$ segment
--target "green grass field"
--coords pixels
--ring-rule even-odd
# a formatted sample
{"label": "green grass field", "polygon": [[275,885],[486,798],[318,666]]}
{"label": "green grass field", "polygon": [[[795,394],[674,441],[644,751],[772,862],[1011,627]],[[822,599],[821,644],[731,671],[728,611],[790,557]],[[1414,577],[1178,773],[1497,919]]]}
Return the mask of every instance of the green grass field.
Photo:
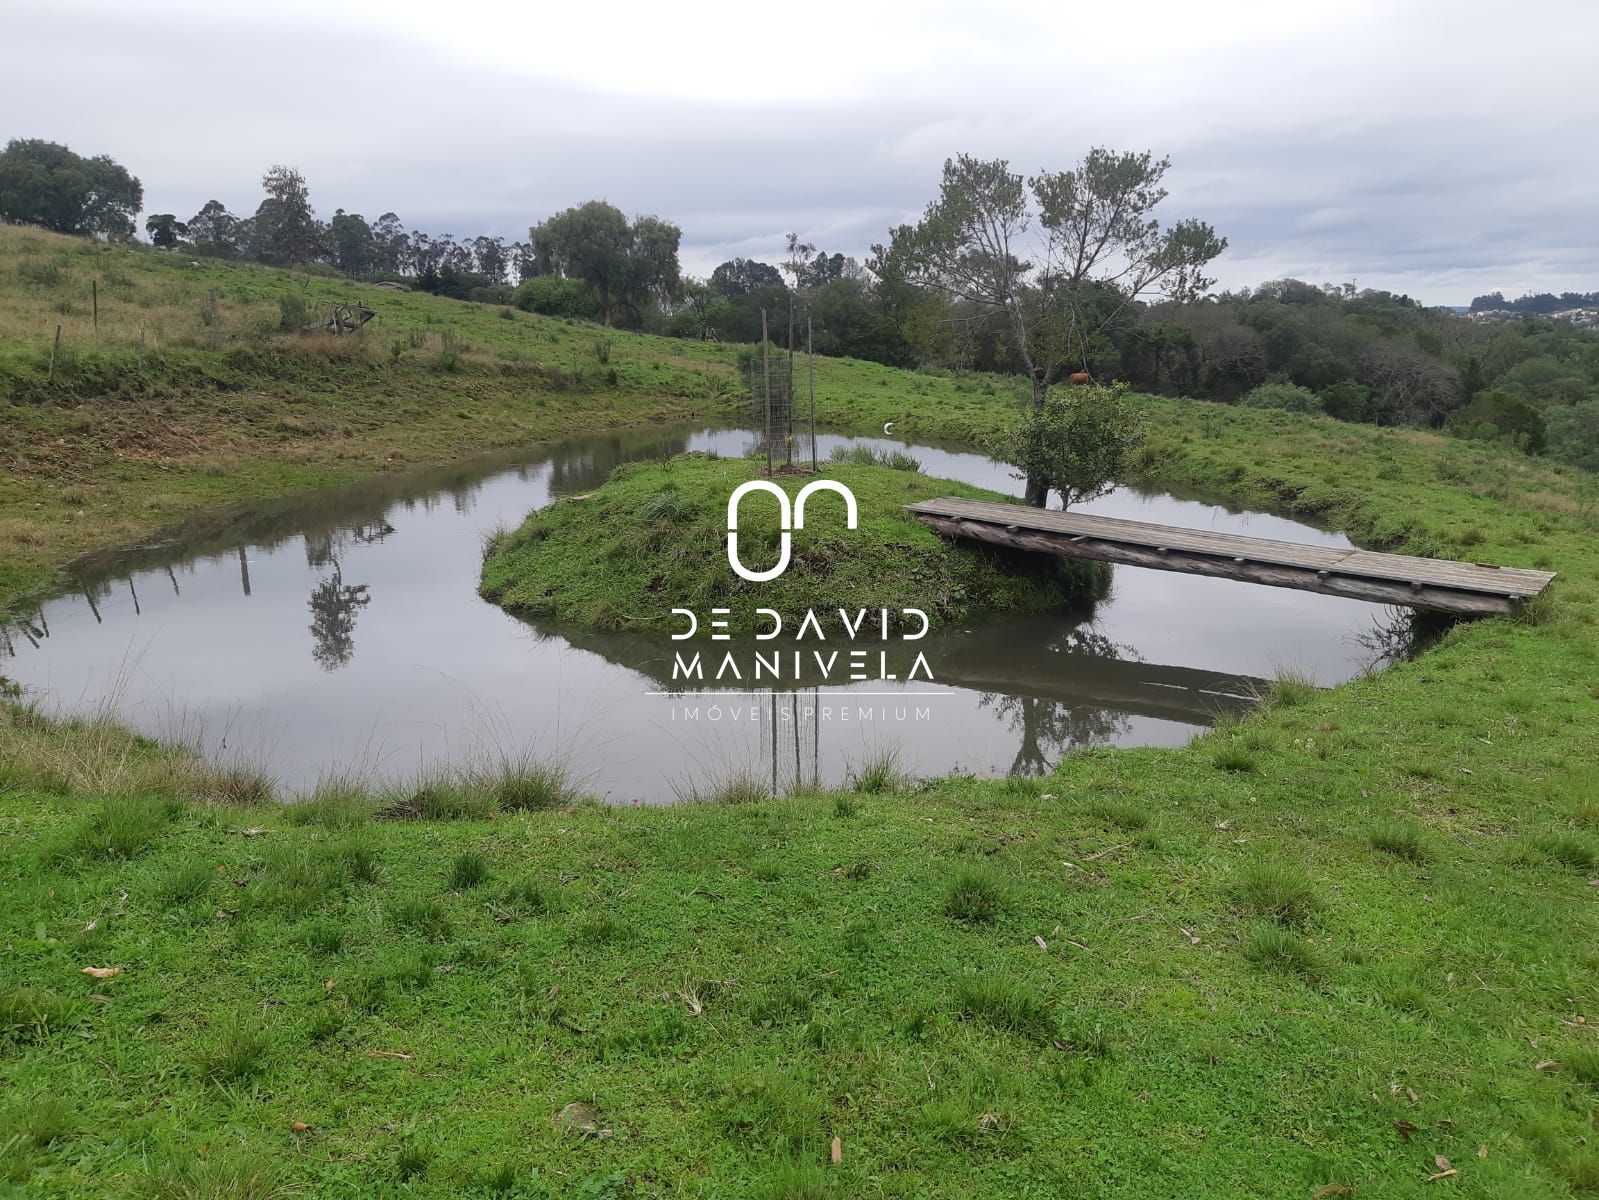
{"label": "green grass field", "polygon": [[[858,791],[656,811],[569,804],[558,780],[508,778],[406,798],[333,795],[288,812],[261,801],[265,785],[96,726],[55,726],[11,705],[0,724],[0,1183],[17,1196],[870,1196],[1563,1197],[1599,1189],[1599,885],[1599,494],[1594,479],[1477,443],[1154,398],[1143,480],[1328,521],[1368,546],[1558,570],[1554,592],[1521,617],[1459,625],[1417,659],[1326,693],[1287,684],[1256,713],[1177,750],[1087,753],[1038,782],[905,781],[888,769],[862,769]],[[413,462],[549,431],[536,399],[575,428],[706,404],[643,383],[730,377],[733,351],[613,334],[613,359],[639,374],[637,388],[516,389],[488,362],[445,375],[474,382],[439,403],[426,365],[370,363],[313,389],[268,382],[226,462],[254,495],[371,469],[389,444]],[[174,383],[151,392],[10,408],[1,512],[8,581],[41,584],[63,552],[136,531],[220,497],[230,477],[188,431],[228,426],[242,393]],[[823,419],[843,428],[983,442],[1015,411],[1004,380],[910,374],[841,360],[818,367]],[[102,431],[175,405],[160,454],[107,458]],[[420,313],[542,337],[543,321],[404,296]],[[306,422],[351,423],[343,460],[321,439],[266,433],[292,397]],[[391,414],[376,398],[403,385],[417,405]]]}

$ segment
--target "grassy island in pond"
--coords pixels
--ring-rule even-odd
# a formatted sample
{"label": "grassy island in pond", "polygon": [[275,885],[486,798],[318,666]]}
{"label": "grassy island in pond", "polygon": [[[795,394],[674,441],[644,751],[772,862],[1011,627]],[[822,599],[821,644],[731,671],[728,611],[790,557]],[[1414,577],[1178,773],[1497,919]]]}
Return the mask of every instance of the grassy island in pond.
{"label": "grassy island in pond", "polygon": [[[812,609],[824,624],[838,622],[838,610],[899,608],[912,598],[934,624],[988,611],[1038,611],[1086,602],[1108,577],[1100,564],[1072,563],[949,543],[905,513],[904,505],[939,495],[1001,500],[997,493],[923,475],[909,464],[825,463],[820,477],[846,485],[858,502],[858,525],[847,529],[842,496],[819,490],[807,500],[805,527],[793,531],[789,566],[777,579],[752,583],[736,576],[726,555],[728,497],[744,482],[765,477],[763,462],[688,454],[671,460],[621,468],[596,492],[556,503],[533,514],[519,529],[491,541],[480,587],[484,596],[515,612],[611,630],[667,622],[671,608],[730,608],[729,628],[737,633],[755,628],[757,607],[776,610],[787,624]],[[740,558],[751,571],[763,572],[779,561],[781,523],[776,496],[756,491],[744,497],[739,513]],[[792,500],[816,475],[781,473],[772,478]]]}

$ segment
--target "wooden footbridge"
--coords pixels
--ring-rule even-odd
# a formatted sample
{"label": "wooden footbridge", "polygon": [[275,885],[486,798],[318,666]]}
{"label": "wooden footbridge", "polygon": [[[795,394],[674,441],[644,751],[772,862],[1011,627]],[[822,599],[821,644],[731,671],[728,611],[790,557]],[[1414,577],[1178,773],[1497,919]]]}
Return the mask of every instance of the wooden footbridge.
{"label": "wooden footbridge", "polygon": [[1362,600],[1464,615],[1506,614],[1542,592],[1555,576],[1551,572],[1325,547],[1008,504],[943,497],[906,506],[916,518],[944,534],[1022,550],[1210,576]]}

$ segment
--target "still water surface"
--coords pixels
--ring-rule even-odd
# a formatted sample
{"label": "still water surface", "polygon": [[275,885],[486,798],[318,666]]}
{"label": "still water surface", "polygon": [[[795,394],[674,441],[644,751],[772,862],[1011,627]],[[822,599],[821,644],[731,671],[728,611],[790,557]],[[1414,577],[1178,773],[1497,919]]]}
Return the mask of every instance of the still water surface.
{"label": "still water surface", "polygon": [[[1397,611],[1355,601],[1173,573],[1116,566],[1111,592],[1087,614],[989,618],[933,633],[921,644],[936,682],[833,684],[751,696],[709,692],[669,695],[673,645],[663,633],[604,634],[522,622],[476,596],[483,535],[558,497],[593,490],[618,463],[697,450],[743,455],[759,445],[749,431],[690,425],[590,436],[226,510],[185,524],[159,543],[83,561],[80,587],[0,632],[0,670],[67,712],[109,712],[138,730],[264,767],[292,792],[338,776],[403,779],[444,761],[523,752],[561,756],[592,791],[616,802],[667,802],[744,770],[789,783],[844,780],[852,765],[891,749],[915,775],[1044,773],[1075,748],[1175,744],[1242,705],[1278,670],[1295,670],[1326,686],[1341,683],[1403,648]],[[1348,546],[1343,537],[1270,515],[1236,512],[1191,499],[1119,490],[1083,511],[1323,545]],[[926,473],[1016,494],[1009,469],[978,455],[893,441],[821,435],[820,454],[855,441],[912,452]]]}

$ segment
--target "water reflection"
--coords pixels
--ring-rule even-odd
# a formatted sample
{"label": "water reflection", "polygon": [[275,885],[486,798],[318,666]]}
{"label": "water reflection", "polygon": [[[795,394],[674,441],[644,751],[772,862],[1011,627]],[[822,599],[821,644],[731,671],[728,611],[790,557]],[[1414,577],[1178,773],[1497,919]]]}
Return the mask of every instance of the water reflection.
{"label": "water reflection", "polygon": [[[1407,648],[1411,621],[1354,601],[1118,567],[1110,594],[1088,612],[997,618],[933,631],[916,648],[893,642],[891,673],[906,677],[903,659],[921,649],[933,667],[934,683],[847,684],[803,671],[776,690],[672,680],[672,643],[660,632],[605,633],[518,621],[476,597],[482,535],[559,496],[592,492],[618,463],[694,451],[765,455],[759,433],[660,426],[565,441],[209,513],[141,546],[89,556],[76,563],[78,589],[0,625],[3,672],[72,711],[108,709],[141,731],[243,753],[296,789],[353,769],[400,776],[492,741],[499,749],[561,755],[597,790],[618,799],[661,800],[744,766],[784,786],[841,780],[851,764],[893,747],[913,773],[1043,774],[1074,750],[1101,745],[1170,745],[1251,702],[1277,668],[1291,667],[1331,685]],[[1229,512],[1196,499],[1117,491],[1089,511],[1335,545],[1343,539],[1264,515]],[[910,449],[930,474],[1015,492],[1008,470],[976,454],[860,438],[880,448]],[[756,718],[721,724],[680,720],[683,705],[716,700],[760,710]],[[884,713],[873,721],[839,719],[845,709]],[[818,456],[856,439],[822,436]],[[900,708],[927,718],[896,721]]]}
{"label": "water reflection", "polygon": [[[336,670],[348,664],[354,653],[354,631],[357,612],[371,602],[368,584],[344,584],[340,555],[351,545],[371,545],[382,541],[396,530],[385,519],[354,526],[344,526],[305,533],[304,538],[305,561],[312,570],[332,569],[312,589],[309,605],[313,620],[309,628],[313,640],[312,659],[325,671]],[[241,548],[240,557],[244,594],[250,595],[247,561]],[[457,511],[469,511],[470,497],[457,499]]]}

